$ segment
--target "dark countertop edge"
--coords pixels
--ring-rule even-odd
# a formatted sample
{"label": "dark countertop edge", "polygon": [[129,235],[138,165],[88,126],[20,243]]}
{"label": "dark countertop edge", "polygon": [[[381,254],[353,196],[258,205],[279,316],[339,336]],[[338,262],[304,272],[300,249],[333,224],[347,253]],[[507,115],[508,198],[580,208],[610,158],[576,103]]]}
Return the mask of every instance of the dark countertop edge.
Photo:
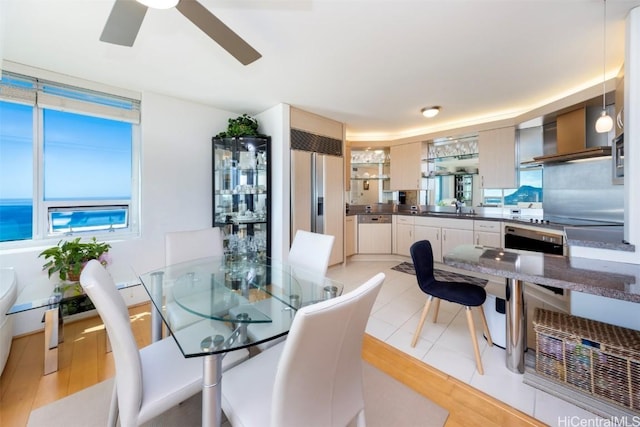
{"label": "dark countertop edge", "polygon": [[595,286],[582,283],[557,279],[553,279],[543,276],[531,275],[524,273],[505,270],[494,267],[482,266],[472,263],[463,261],[447,259],[445,255],[443,261],[446,265],[464,270],[487,274],[500,277],[517,279],[526,282],[551,286],[598,296],[606,297],[629,302],[640,303],[640,294],[629,293],[621,290]]}

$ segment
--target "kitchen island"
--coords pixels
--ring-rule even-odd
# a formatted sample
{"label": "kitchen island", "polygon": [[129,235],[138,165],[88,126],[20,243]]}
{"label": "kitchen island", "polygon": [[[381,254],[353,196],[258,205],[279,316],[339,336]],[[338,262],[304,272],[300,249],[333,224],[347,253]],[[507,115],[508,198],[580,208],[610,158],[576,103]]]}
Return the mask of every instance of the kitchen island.
{"label": "kitchen island", "polygon": [[507,338],[506,342],[507,368],[514,372],[524,373],[525,328],[526,324],[524,305],[524,282],[528,282],[632,302],[640,303],[640,265],[581,258],[558,256],[526,251],[505,250],[474,245],[461,245],[443,256],[444,263],[455,268],[506,278],[506,304]]}

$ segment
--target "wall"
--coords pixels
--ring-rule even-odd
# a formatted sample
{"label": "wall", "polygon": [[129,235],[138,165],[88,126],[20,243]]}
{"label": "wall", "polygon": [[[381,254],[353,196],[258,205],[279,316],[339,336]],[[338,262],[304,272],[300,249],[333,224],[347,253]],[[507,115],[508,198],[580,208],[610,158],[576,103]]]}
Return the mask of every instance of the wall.
{"label": "wall", "polygon": [[[141,233],[139,238],[125,241],[113,241],[111,253],[113,263],[109,268],[117,281],[128,274],[138,274],[164,266],[164,234],[168,231],[195,229],[211,226],[212,205],[211,148],[211,137],[226,128],[228,118],[237,116],[238,114],[153,93],[144,93],[142,97],[141,210]],[[41,271],[42,260],[36,256],[44,247],[35,247],[16,251],[0,251],[1,266],[15,267],[20,290],[30,284],[37,284],[47,280],[46,273]],[[13,334],[17,335],[42,328],[40,321],[42,314],[37,309],[32,313],[16,315]],[[131,302],[146,295],[140,286],[128,293],[124,296]]]}
{"label": "wall", "polygon": [[290,231],[289,227],[290,221],[290,202],[289,198],[290,190],[290,131],[290,107],[285,104],[279,104],[255,116],[260,124],[260,131],[271,136],[271,190],[270,194],[271,200],[271,218],[275,219],[271,222],[271,254],[273,259],[280,260],[286,260],[289,252]]}

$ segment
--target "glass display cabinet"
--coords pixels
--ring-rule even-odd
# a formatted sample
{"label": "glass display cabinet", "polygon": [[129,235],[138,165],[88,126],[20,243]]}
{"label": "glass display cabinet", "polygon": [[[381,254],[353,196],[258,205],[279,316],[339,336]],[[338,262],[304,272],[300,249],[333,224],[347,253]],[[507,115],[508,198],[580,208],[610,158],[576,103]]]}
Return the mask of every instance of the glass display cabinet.
{"label": "glass display cabinet", "polygon": [[232,257],[265,259],[270,256],[270,214],[271,210],[269,193],[270,189],[270,137],[266,136],[248,137],[212,138],[213,148],[213,226],[221,228],[225,235],[224,246],[226,255]]}

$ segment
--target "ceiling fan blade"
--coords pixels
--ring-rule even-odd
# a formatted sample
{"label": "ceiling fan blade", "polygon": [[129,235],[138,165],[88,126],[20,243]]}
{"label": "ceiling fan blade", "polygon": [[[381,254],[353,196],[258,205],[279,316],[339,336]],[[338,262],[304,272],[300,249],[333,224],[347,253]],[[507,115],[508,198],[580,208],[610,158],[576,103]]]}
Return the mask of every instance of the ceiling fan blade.
{"label": "ceiling fan blade", "polygon": [[100,37],[101,41],[129,47],[133,46],[135,40],[145,15],[147,11],[147,7],[134,0],[116,0]]}
{"label": "ceiling fan blade", "polygon": [[234,32],[207,9],[198,2],[194,0],[181,0],[176,7],[182,14],[211,38],[244,65],[248,65],[263,56]]}

